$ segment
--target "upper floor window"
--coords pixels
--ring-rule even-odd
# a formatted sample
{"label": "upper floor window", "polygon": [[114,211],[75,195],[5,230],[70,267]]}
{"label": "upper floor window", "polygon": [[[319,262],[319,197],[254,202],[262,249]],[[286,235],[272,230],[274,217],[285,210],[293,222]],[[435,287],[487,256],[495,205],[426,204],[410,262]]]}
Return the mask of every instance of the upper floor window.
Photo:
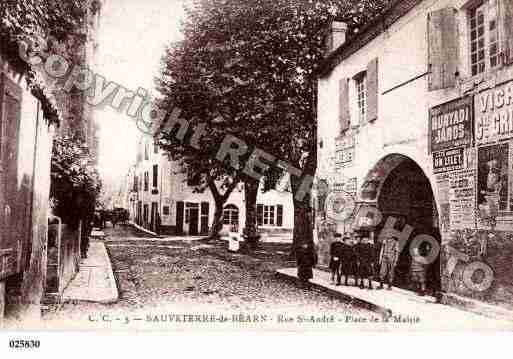
{"label": "upper floor window", "polygon": [[366,95],[367,91],[366,86],[366,76],[365,72],[355,78],[355,83],[356,95],[358,114],[358,119],[360,123],[364,122],[366,119]]}
{"label": "upper floor window", "polygon": [[499,50],[498,31],[497,4],[495,0],[491,0],[488,2],[484,2],[474,7],[469,9],[470,50],[470,56],[471,72],[472,76],[478,75],[499,65]]}

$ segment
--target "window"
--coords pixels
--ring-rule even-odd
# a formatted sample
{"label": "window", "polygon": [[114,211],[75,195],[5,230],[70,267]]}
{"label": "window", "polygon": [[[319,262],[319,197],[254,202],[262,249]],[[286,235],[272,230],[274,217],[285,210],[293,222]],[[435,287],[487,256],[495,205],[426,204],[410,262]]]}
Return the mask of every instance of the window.
{"label": "window", "polygon": [[362,73],[355,78],[356,97],[357,103],[358,115],[358,119],[360,123],[366,121],[366,95],[367,91],[366,86],[366,74]]}
{"label": "window", "polygon": [[471,74],[474,76],[499,66],[499,53],[497,9],[496,0],[490,0],[490,2],[485,2],[480,5],[469,10],[470,48],[470,54]]}
{"label": "window", "polygon": [[224,208],[223,215],[223,224],[230,225],[238,225],[239,216],[239,212],[238,208],[234,205],[233,204],[229,204]]}
{"label": "window", "polygon": [[170,207],[168,206],[163,206],[163,215],[166,216],[170,215]]}
{"label": "window", "polygon": [[146,160],[150,159],[149,158],[148,144],[146,141],[144,144],[144,159]]}
{"label": "window", "polygon": [[152,184],[153,182],[153,186],[155,189],[158,185],[158,165],[153,165],[153,179]]}
{"label": "window", "polygon": [[273,206],[268,206],[264,205],[263,211],[264,209],[263,216],[263,224],[266,225],[274,225],[275,223],[275,207]]}

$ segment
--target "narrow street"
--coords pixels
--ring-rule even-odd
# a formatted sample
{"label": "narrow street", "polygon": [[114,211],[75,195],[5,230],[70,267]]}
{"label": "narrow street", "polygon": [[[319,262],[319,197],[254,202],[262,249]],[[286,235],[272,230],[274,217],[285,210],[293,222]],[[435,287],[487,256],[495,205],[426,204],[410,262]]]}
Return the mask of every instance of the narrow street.
{"label": "narrow street", "polygon": [[[226,328],[233,326],[233,315],[253,321],[253,316],[268,316],[264,323],[254,323],[254,329],[279,326],[278,316],[283,315],[297,318],[302,315],[306,324],[314,316],[320,321],[324,312],[327,316],[335,314],[340,318],[370,316],[374,313],[353,307],[315,289],[300,289],[295,283],[284,280],[276,276],[275,269],[294,266],[293,262],[288,261],[289,244],[277,243],[262,243],[252,256],[229,253],[224,242],[182,237],[154,238],[129,227],[120,225],[114,229],[109,226],[104,232],[108,235],[106,243],[119,286],[120,300],[112,305],[92,303],[66,303],[61,306],[50,306],[44,313],[45,324],[52,328],[58,328],[60,320],[65,327],[90,328],[110,328],[114,326],[128,329],[141,327],[149,329],[170,328],[185,328],[191,325],[198,326],[208,324],[197,318],[194,323],[172,323],[171,315],[188,314],[206,316],[223,314],[228,317]],[[217,318],[216,328],[222,328],[223,318]],[[317,325],[318,330],[324,328]]]}

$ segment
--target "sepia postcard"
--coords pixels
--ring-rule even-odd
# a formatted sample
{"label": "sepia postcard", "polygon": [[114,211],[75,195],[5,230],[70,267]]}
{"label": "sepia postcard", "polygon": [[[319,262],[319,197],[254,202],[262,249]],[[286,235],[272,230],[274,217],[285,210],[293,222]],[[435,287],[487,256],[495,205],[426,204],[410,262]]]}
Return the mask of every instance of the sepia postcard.
{"label": "sepia postcard", "polygon": [[[0,0],[0,332],[52,331],[205,332],[239,331],[264,332],[368,332],[513,331],[513,0]],[[39,348],[40,339],[12,335],[9,348]]]}

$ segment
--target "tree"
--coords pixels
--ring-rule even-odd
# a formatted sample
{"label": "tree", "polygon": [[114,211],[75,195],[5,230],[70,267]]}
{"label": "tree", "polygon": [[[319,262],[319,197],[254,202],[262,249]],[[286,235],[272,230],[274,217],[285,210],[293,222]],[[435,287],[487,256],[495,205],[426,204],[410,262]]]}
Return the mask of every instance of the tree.
{"label": "tree", "polygon": [[[246,142],[249,146],[258,148],[298,169],[300,174],[291,175],[291,185],[294,195],[294,244],[304,241],[312,241],[312,215],[309,192],[304,196],[297,196],[306,177],[314,175],[316,167],[316,123],[315,108],[316,80],[315,69],[324,56],[324,28],[335,18],[348,22],[350,35],[356,31],[371,18],[382,11],[387,4],[388,0],[335,0],[329,1],[265,0],[257,2],[249,2],[242,0],[197,0],[189,9],[183,27],[185,40],[178,46],[170,47],[164,60],[164,69],[159,84],[162,91],[169,100],[175,96],[187,96],[189,101],[170,101],[177,106],[185,106],[190,115],[200,116],[209,123],[209,129],[218,132],[230,133]],[[241,175],[247,186],[250,201],[247,205],[249,217],[253,216],[256,198],[257,180]],[[221,118],[215,123],[209,118]],[[250,224],[254,222],[254,218],[247,218]],[[179,95],[172,91],[183,91]]]}

